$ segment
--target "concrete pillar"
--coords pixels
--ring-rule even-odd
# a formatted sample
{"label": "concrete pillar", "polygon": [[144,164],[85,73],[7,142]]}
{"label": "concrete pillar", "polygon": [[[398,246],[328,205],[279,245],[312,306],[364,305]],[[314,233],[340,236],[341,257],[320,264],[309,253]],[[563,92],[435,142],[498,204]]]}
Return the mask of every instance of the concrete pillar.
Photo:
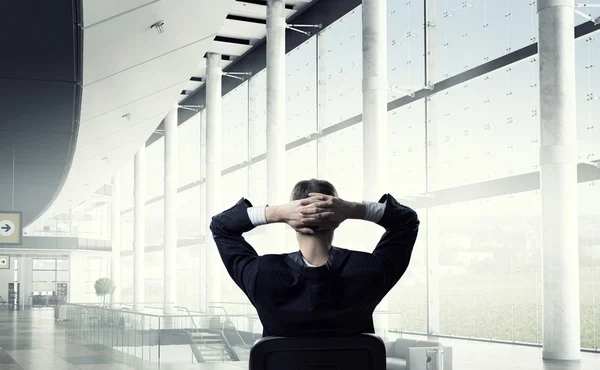
{"label": "concrete pillar", "polygon": [[555,360],[580,360],[580,300],[579,275],[577,185],[577,139],[575,87],[574,8],[574,0],[538,0],[538,16],[539,64],[541,144],[540,153],[541,180],[543,291],[543,358]]}
{"label": "concrete pillar", "polygon": [[[207,223],[210,224],[212,217],[221,211],[221,182],[222,160],[222,78],[221,55],[216,53],[208,53],[207,58],[206,103],[206,183]],[[205,264],[207,268],[207,299],[205,306],[213,302],[221,302],[221,274],[224,269],[217,249],[211,234],[207,235],[206,242],[207,250]]]}
{"label": "concrete pillar", "polygon": [[[266,60],[267,78],[267,168],[267,201],[268,205],[280,204],[288,201],[291,189],[286,189],[287,170],[286,165],[286,87],[285,80],[286,76],[285,41],[286,26],[285,13],[285,0],[268,0],[266,24],[267,28],[267,56]],[[273,241],[270,246],[285,246],[285,224],[271,225],[269,232]],[[275,253],[284,251],[271,249],[267,252]]]}
{"label": "concrete pillar", "polygon": [[363,164],[364,184],[364,194],[365,200],[378,200],[381,195],[387,191],[388,155],[387,100],[388,92],[387,69],[387,17],[385,0],[363,0],[362,16],[363,56],[363,139],[364,160]]}
{"label": "concrete pillar", "polygon": [[[387,102],[388,92],[387,69],[387,7],[386,0],[362,0],[363,72],[362,88],[363,94],[363,200],[376,201],[385,193],[390,192],[387,187],[388,161],[388,148]],[[388,326],[388,316],[384,314],[376,323],[376,330],[384,331],[380,335],[387,333]],[[364,240],[371,240],[375,232],[376,225],[366,225]],[[384,311],[389,310],[389,300],[386,296],[376,309]],[[368,249],[372,249],[372,245],[368,245]]]}
{"label": "concrete pillar", "polygon": [[121,181],[121,176],[119,172],[113,177],[112,182],[111,220],[111,243],[112,247],[111,260],[111,277],[116,287],[112,297],[113,308],[117,308],[119,306],[114,303],[121,303],[121,284],[120,280],[121,268],[121,246]]}
{"label": "concrete pillar", "polygon": [[[428,334],[440,334],[440,278],[439,245],[440,244],[438,214],[435,210],[428,210],[426,212],[426,222],[422,231],[427,239],[427,328]],[[424,82],[425,86],[431,86],[435,83],[436,63],[436,0],[425,0],[425,19],[425,74]],[[436,168],[433,172],[431,168],[432,162],[439,162],[436,145],[433,145],[433,141],[437,136],[437,120],[435,114],[434,100],[428,97],[425,102],[426,108],[427,141],[426,146],[428,160],[426,192],[432,191],[432,184],[436,182],[436,174],[440,171]]]}
{"label": "concrete pillar", "polygon": [[177,151],[178,141],[177,135],[178,123],[178,106],[176,103],[167,116],[164,122],[165,143],[164,160],[164,272],[164,315],[175,315],[175,307],[177,291],[177,220],[178,216],[177,211],[177,195],[178,175],[177,171],[178,165]]}
{"label": "concrete pillar", "polygon": [[134,242],[133,291],[134,310],[142,312],[144,308],[145,264],[145,228],[146,176],[146,149],[144,144],[135,156],[134,163]]}
{"label": "concrete pillar", "polygon": [[29,300],[32,293],[33,283],[33,257],[21,257],[19,263],[19,267],[20,299],[20,308],[25,310],[25,306],[29,306],[33,303]]}

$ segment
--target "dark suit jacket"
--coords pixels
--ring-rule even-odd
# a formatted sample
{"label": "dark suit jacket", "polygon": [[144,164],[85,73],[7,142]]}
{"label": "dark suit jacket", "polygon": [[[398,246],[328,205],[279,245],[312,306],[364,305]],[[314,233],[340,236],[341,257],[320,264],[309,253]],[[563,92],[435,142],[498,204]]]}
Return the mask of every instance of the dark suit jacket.
{"label": "dark suit jacket", "polygon": [[419,221],[415,211],[399,203],[389,193],[380,198],[380,203],[386,202],[385,212],[378,224],[386,230],[372,253],[368,253],[332,247],[327,264],[319,267],[306,267],[299,252],[259,256],[251,245],[241,235],[255,228],[247,213],[247,208],[253,206],[244,197],[229,209],[213,217],[210,228],[224,264],[230,276],[247,296],[256,309],[264,328],[263,336],[329,336],[374,333],[372,314],[379,303],[398,281],[407,269],[418,232]]}

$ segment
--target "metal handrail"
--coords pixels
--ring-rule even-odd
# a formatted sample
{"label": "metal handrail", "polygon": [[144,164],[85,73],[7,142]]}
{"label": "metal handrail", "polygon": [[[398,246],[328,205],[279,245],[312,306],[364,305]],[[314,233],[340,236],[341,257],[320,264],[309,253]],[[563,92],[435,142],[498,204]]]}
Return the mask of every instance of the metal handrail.
{"label": "metal handrail", "polygon": [[[103,307],[96,306],[92,306],[88,304],[79,304],[69,303],[65,305],[68,305],[86,308],[90,308],[107,311],[134,314],[145,316],[161,318],[167,318],[190,317],[187,315],[170,315],[145,313],[141,312],[118,309]],[[191,317],[203,317],[207,318],[216,316],[214,314],[192,314]],[[227,315],[230,317],[257,318],[258,316],[256,315]],[[218,316],[222,315],[217,315]]]}
{"label": "metal handrail", "polygon": [[[217,349],[219,348],[213,347],[212,347],[207,344],[205,339],[195,322],[195,321],[191,313],[187,307],[179,306],[175,306],[174,308],[181,311],[185,310],[187,312],[188,316],[192,322],[193,325],[196,332],[199,334],[203,344],[206,348]],[[224,358],[223,351],[221,351],[221,361]]]}
{"label": "metal handrail", "polygon": [[[244,345],[244,346],[248,346],[248,345],[244,340],[235,325],[233,325],[233,327],[236,333]],[[212,308],[220,308],[225,313],[225,317],[233,317],[229,315],[224,307],[220,306],[211,306],[213,305],[207,307]],[[222,329],[224,336],[224,326]]]}

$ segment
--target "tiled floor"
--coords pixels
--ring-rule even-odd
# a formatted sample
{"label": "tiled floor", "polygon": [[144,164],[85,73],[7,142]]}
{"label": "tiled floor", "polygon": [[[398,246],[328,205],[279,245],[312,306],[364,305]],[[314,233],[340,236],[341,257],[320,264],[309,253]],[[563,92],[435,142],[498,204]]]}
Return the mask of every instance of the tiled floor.
{"label": "tiled floor", "polygon": [[[115,352],[101,346],[76,344],[67,340],[64,328],[54,322],[52,309],[37,309],[13,312],[3,307],[0,311],[0,370],[36,370],[40,369],[67,370],[155,370],[157,369],[146,364],[128,362],[124,357],[114,356]],[[582,362],[574,363],[549,362],[541,360],[541,348],[450,339],[439,339],[442,343],[453,347],[453,370],[600,370],[600,354],[582,353]],[[232,362],[219,364],[164,364],[160,369],[167,370],[234,370],[247,369],[247,362]],[[423,339],[427,337],[417,336],[414,338]]]}

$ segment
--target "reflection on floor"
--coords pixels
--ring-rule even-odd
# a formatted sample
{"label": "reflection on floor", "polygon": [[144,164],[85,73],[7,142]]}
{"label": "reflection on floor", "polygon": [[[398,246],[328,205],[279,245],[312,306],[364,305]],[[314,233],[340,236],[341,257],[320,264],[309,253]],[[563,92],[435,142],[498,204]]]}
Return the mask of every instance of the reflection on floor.
{"label": "reflection on floor", "polygon": [[[68,341],[63,327],[54,322],[52,308],[38,308],[25,311],[10,311],[3,307],[0,311],[0,370],[36,370],[41,369],[64,370],[155,370],[156,368],[146,364],[128,362],[124,357],[116,358],[113,351],[100,346],[81,346]],[[600,370],[600,354],[582,353],[582,362],[574,364],[551,362],[542,362],[541,357],[541,348],[448,339],[440,339],[442,343],[453,347],[454,357],[453,369],[461,370]],[[161,366],[161,369],[172,370],[234,370],[247,369],[247,362],[233,362],[218,364],[169,364]],[[426,338],[421,336],[415,338]]]}

